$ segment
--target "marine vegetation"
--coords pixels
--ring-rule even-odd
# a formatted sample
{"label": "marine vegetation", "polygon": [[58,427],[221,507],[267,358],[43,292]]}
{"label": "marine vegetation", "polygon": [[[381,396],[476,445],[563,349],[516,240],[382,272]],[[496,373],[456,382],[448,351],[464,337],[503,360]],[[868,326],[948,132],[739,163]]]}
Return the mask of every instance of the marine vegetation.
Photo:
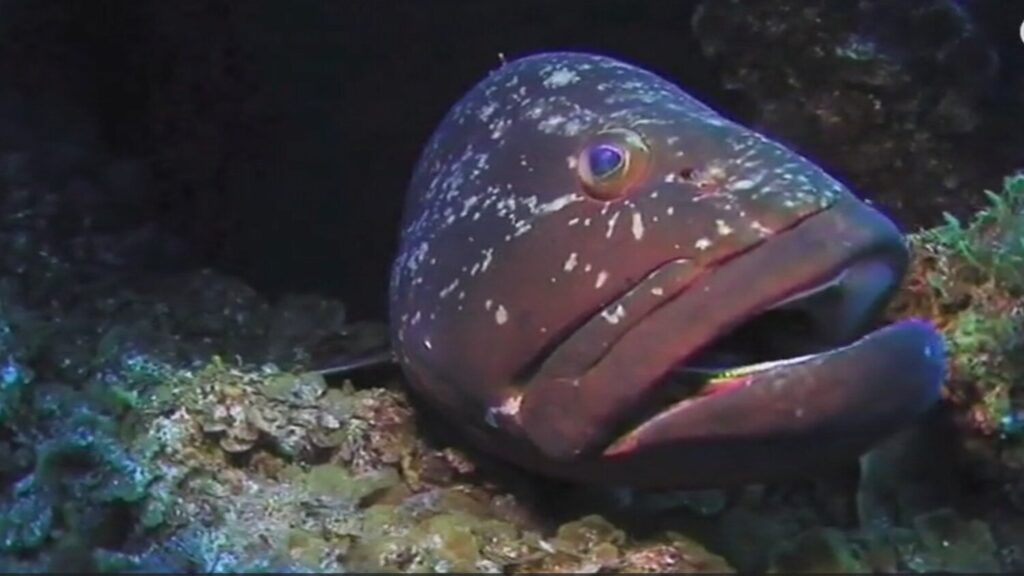
{"label": "marine vegetation", "polygon": [[1006,177],[1001,192],[985,191],[989,204],[966,223],[948,214],[943,225],[910,236],[914,256],[911,272],[899,302],[892,308],[895,314],[924,315],[932,319],[943,331],[951,351],[950,372],[943,394],[952,408],[964,438],[964,456],[971,459],[971,467],[986,476],[1003,481],[1006,493],[1024,510],[1024,338],[1024,190],[1024,173]]}

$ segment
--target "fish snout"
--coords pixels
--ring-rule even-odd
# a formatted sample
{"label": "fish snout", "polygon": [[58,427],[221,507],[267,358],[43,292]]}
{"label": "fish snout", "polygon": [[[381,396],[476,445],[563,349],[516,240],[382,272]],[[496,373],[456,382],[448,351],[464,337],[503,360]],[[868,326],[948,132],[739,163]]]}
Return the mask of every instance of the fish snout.
{"label": "fish snout", "polygon": [[[797,316],[808,322],[818,344],[831,347],[845,344],[877,327],[885,308],[899,288],[909,265],[909,250],[904,238],[892,221],[876,209],[860,202],[843,200],[816,218],[831,220],[827,224],[835,231],[829,240],[838,245],[837,253],[850,250],[845,256],[846,264],[835,277],[808,290],[798,292],[773,306],[772,310]],[[809,252],[804,258],[814,259],[814,252]]]}

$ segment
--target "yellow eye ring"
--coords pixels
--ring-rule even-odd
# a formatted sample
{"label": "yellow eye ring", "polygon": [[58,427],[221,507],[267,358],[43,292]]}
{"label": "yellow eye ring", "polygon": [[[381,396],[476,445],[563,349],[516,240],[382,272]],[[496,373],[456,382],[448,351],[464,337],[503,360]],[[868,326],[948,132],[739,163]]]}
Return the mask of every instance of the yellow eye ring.
{"label": "yellow eye ring", "polygon": [[635,131],[623,128],[614,128],[605,130],[595,135],[577,157],[577,171],[585,191],[591,196],[599,200],[608,201],[623,197],[645,176],[650,162],[650,150],[642,136]]}

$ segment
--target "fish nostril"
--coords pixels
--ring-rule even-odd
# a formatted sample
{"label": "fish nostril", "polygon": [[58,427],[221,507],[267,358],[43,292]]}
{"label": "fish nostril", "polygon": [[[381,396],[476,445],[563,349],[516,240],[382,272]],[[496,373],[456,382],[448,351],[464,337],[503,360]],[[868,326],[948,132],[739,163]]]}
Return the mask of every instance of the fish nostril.
{"label": "fish nostril", "polygon": [[681,169],[677,173],[678,177],[684,180],[689,181],[693,179],[696,173],[696,169],[691,167],[686,167]]}

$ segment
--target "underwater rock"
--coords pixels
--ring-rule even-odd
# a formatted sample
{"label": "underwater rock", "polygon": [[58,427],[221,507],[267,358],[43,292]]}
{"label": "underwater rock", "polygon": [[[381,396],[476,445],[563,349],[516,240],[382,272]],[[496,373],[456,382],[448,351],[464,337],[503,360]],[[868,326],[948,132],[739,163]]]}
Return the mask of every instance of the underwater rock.
{"label": "underwater rock", "polygon": [[970,573],[977,574],[999,572],[1001,567],[997,557],[997,548],[989,528],[984,522],[977,520],[964,520],[951,510],[940,510],[916,517],[913,525],[919,537],[919,544],[914,551],[909,551],[904,561],[908,568],[916,572],[933,573],[937,572]]}
{"label": "underwater rock", "polygon": [[1000,175],[1015,169],[1024,152],[1024,132],[1010,130],[993,98],[1011,98],[1012,92],[995,94],[999,61],[991,40],[982,32],[965,4],[952,0],[930,0],[905,6],[879,0],[839,3],[825,1],[715,0],[701,2],[692,25],[706,55],[721,65],[724,85],[745,95],[751,104],[753,127],[809,153],[854,189],[887,206],[909,228],[933,224],[942,209],[964,216],[984,202],[982,195],[963,193],[993,186]]}
{"label": "underwater rock", "polygon": [[870,572],[869,567],[858,559],[846,540],[845,534],[836,528],[821,528],[802,533],[795,541],[788,544],[778,552],[773,562],[772,573],[791,574],[809,573],[814,574],[843,573],[857,573]]}

